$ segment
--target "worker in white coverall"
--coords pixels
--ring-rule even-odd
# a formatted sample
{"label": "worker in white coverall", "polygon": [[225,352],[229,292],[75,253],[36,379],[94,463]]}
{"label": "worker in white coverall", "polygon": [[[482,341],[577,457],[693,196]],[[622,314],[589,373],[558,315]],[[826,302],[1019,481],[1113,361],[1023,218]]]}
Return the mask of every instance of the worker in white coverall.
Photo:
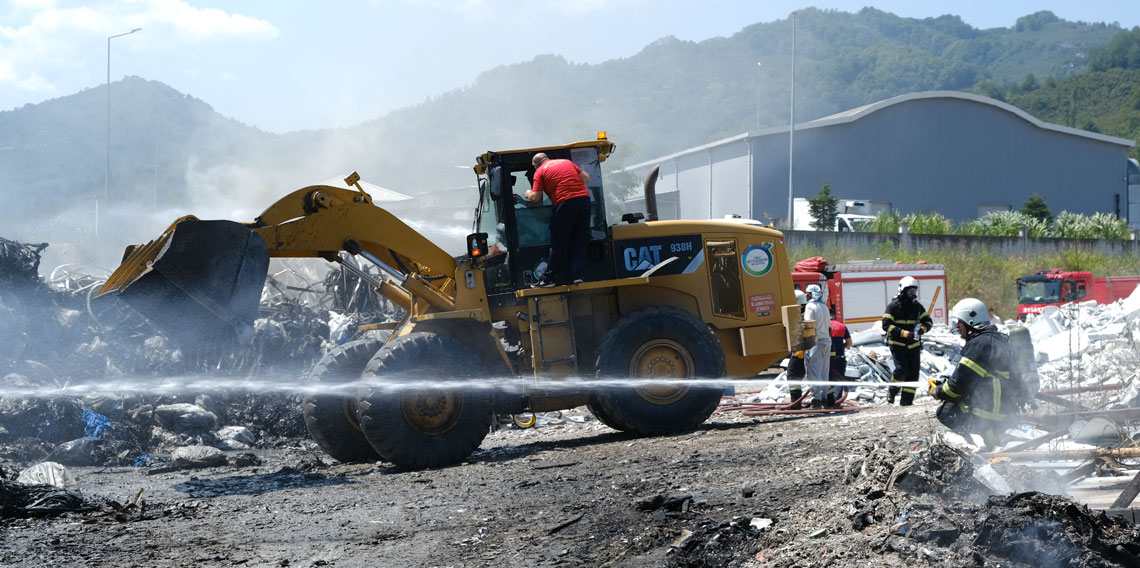
{"label": "worker in white coverall", "polygon": [[[804,320],[815,322],[816,344],[808,353],[805,362],[807,380],[825,382],[829,380],[830,352],[831,348],[830,325],[831,317],[819,285],[811,284],[805,289],[808,299]],[[826,385],[813,385],[813,407],[822,408],[826,389]]]}

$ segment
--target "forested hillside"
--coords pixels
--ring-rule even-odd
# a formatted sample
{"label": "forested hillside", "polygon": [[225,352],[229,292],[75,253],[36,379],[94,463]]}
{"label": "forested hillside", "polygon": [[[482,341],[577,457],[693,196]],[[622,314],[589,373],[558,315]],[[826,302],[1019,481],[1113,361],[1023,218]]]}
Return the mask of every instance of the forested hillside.
{"label": "forested hillside", "polygon": [[[1042,81],[1030,74],[1019,84],[1003,92],[990,93],[1045,121],[1133,140],[1140,140],[1140,27],[1117,34],[1107,47],[1092,50],[1090,54],[1090,71],[1060,80],[1047,77]],[[1140,148],[1133,147],[1131,157],[1140,159]]]}
{"label": "forested hillside", "polygon": [[[525,147],[589,138],[604,129],[620,148],[607,166],[640,161],[762,127],[788,123],[792,64],[792,21],[749,24],[733,35],[694,43],[665,36],[631,57],[591,65],[571,63],[555,53],[484,71],[473,83],[351,128],[271,134],[216,114],[207,103],[156,82],[134,77],[112,84],[110,203],[119,216],[104,212],[102,241],[110,231],[141,230],[143,238],[172,213],[188,212],[248,220],[284,192],[357,169],[365,180],[409,194],[474,184],[469,166],[474,156],[486,150]],[[1134,35],[1113,24],[1066,22],[1045,11],[1026,16],[1006,27],[979,31],[952,15],[912,20],[867,7],[856,13],[807,9],[795,16],[795,119],[802,122],[909,92],[932,90],[972,90],[1005,99],[1044,120],[1135,139],[1138,135],[1135,44]],[[102,84],[73,95],[0,113],[0,186],[17,204],[0,212],[0,226],[11,229],[2,236],[36,240],[93,240],[93,204],[104,191],[106,136],[106,91]],[[155,216],[140,230],[139,215]],[[1096,68],[1088,73],[1091,52]]]}

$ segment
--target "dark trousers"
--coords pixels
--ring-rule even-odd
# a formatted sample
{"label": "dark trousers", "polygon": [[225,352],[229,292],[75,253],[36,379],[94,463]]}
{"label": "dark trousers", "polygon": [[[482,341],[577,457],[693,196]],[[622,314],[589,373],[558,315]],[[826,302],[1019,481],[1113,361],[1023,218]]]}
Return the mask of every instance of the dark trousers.
{"label": "dark trousers", "polygon": [[[790,384],[794,380],[802,380],[806,374],[805,362],[803,358],[797,357],[794,352],[790,357],[786,375],[789,385],[789,394],[791,403],[796,403],[803,395],[801,385],[797,384]],[[800,405],[796,404],[792,409],[799,409]]]}
{"label": "dark trousers", "polygon": [[[917,346],[911,349],[901,346],[891,346],[890,349],[894,360],[895,366],[891,382],[919,381],[919,368],[921,352],[921,347]],[[900,402],[900,406],[908,406],[912,404],[915,396],[916,387],[901,387],[902,394]],[[897,387],[889,387],[888,400],[892,403],[901,388]]]}
{"label": "dark trousers", "polygon": [[[830,362],[830,372],[829,381],[836,382],[846,381],[846,372],[847,362],[845,356],[832,356]],[[842,386],[833,387],[829,386],[828,389],[829,400],[838,399],[846,392],[847,388]]]}
{"label": "dark trousers", "polygon": [[553,206],[550,224],[551,246],[551,257],[548,264],[548,271],[553,281],[558,284],[567,284],[580,276],[586,261],[586,250],[590,235],[590,197],[582,196],[565,201]]}

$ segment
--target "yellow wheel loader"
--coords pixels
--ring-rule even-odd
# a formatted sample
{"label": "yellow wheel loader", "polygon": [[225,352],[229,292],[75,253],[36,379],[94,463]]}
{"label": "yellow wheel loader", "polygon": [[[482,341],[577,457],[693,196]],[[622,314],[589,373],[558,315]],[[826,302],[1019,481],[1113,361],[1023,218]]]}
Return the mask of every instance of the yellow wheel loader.
{"label": "yellow wheel loader", "polygon": [[[467,254],[455,258],[373,202],[354,173],[345,181],[356,190],[319,185],[299,189],[278,200],[251,223],[180,218],[152,243],[128,248],[122,263],[98,293],[120,297],[183,345],[240,344],[254,320],[270,257],[320,257],[370,280],[377,292],[405,310],[403,320],[382,325],[391,335],[343,344],[326,355],[308,376],[315,384],[360,385],[355,396],[342,391],[306,397],[302,409],[312,438],[330,455],[343,461],[386,460],[406,469],[427,468],[459,463],[478,447],[496,415],[546,412],[586,405],[602,422],[616,429],[652,436],[691,430],[711,416],[731,378],[754,376],[815,337],[801,322],[782,234],[772,228],[721,220],[657,221],[653,171],[645,182],[647,214],[627,214],[619,224],[607,225],[600,165],[616,148],[601,132],[596,140],[538,148],[486,152],[475,159],[478,190],[474,232],[467,239]],[[592,206],[587,262],[581,283],[536,289],[549,247],[550,202],[535,205],[518,198],[530,187],[531,159],[538,152],[572,161],[589,174]],[[358,268],[344,251],[377,265],[385,276],[379,279]]]}

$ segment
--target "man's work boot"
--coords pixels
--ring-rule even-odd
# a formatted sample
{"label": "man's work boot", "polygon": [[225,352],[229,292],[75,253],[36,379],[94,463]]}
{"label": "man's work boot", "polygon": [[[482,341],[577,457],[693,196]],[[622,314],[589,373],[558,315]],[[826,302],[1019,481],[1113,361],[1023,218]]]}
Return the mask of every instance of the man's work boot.
{"label": "man's work boot", "polygon": [[800,405],[799,400],[802,396],[802,390],[798,389],[789,389],[790,401],[792,404],[787,408],[790,410],[798,410],[802,408],[801,403]]}
{"label": "man's work boot", "polygon": [[903,391],[901,395],[900,402],[900,406],[909,406],[913,404],[913,400],[916,393]]}
{"label": "man's work boot", "polygon": [[836,408],[835,400],[835,396],[833,393],[829,393],[826,398],[825,408]]}

